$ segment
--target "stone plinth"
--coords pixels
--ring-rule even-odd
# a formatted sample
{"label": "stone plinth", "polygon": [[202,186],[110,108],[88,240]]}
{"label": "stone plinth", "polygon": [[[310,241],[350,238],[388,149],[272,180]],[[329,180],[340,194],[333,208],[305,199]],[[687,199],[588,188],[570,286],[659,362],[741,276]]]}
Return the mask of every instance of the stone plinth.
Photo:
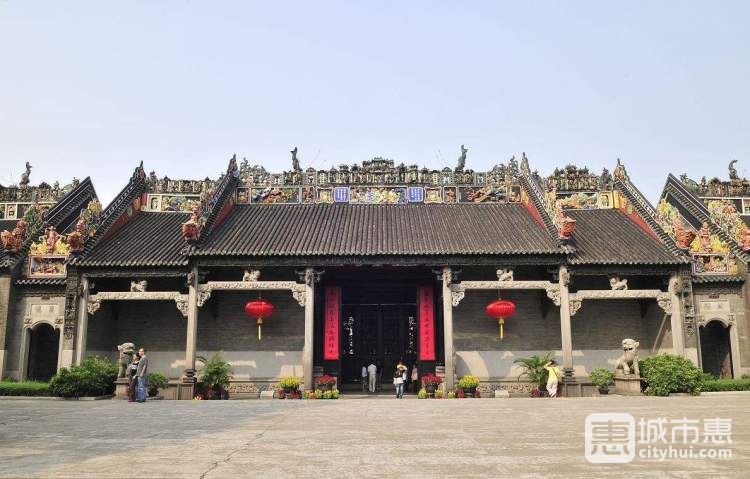
{"label": "stone plinth", "polygon": [[116,386],[115,391],[115,399],[128,399],[128,388],[129,382],[128,378],[118,378],[115,383]]}
{"label": "stone plinth", "polygon": [[641,395],[641,377],[631,374],[627,375],[619,374],[614,377],[615,387],[614,394],[633,396]]}
{"label": "stone plinth", "polygon": [[177,397],[178,400],[191,400],[194,398],[195,378],[186,377],[181,379],[180,383],[178,384]]}

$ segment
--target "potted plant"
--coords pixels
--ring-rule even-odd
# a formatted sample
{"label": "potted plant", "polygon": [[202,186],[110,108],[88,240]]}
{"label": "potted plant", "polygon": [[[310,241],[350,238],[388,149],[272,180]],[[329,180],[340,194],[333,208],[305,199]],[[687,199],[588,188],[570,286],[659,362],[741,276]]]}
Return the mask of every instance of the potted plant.
{"label": "potted plant", "polygon": [[207,389],[207,399],[221,399],[225,388],[229,385],[231,372],[231,366],[223,357],[222,352],[217,352],[206,362],[200,372],[200,381],[204,384]]}
{"label": "potted plant", "polygon": [[607,369],[602,368],[598,368],[590,371],[589,377],[591,381],[598,389],[601,394],[608,394],[608,390],[609,386],[613,382],[614,378],[614,373]]}
{"label": "potted plant", "polygon": [[425,373],[421,378],[423,386],[429,396],[433,397],[437,389],[442,382],[442,378],[433,373]]}
{"label": "potted plant", "polygon": [[465,375],[460,379],[458,383],[458,387],[463,390],[463,391],[466,396],[473,397],[477,388],[479,385],[480,381],[477,376],[469,375]]}
{"label": "potted plant", "polygon": [[168,384],[167,379],[163,374],[156,372],[147,374],[147,388],[149,397],[156,397],[160,389],[166,388]]}
{"label": "potted plant", "polygon": [[336,383],[337,382],[336,377],[328,374],[324,374],[316,379],[316,387],[322,390],[332,390]]}
{"label": "potted plant", "polygon": [[514,363],[520,365],[522,371],[518,378],[520,379],[522,376],[526,376],[528,380],[534,384],[534,389],[539,391],[537,395],[532,394],[532,397],[541,397],[546,389],[545,389],[548,376],[548,372],[544,367],[552,358],[552,353],[549,352],[543,355],[533,355],[527,358],[520,358],[515,360]]}
{"label": "potted plant", "polygon": [[281,378],[279,385],[283,390],[285,396],[291,396],[293,392],[298,390],[300,385],[300,379],[295,376],[286,376]]}

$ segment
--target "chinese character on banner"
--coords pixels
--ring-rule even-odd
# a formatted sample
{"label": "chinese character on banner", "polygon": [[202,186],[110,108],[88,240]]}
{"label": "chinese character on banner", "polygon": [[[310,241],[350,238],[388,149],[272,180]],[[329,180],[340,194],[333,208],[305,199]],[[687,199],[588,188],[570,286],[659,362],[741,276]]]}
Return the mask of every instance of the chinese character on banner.
{"label": "chinese character on banner", "polygon": [[626,413],[593,413],[586,416],[585,427],[585,458],[592,463],[625,463],[632,462],[635,457],[635,421],[633,415]]}
{"label": "chinese character on banner", "polygon": [[339,339],[340,317],[340,288],[331,286],[325,287],[325,299],[324,338],[324,360],[339,360]]}
{"label": "chinese character on banner", "polygon": [[434,328],[434,292],[432,286],[422,286],[418,288],[419,308],[419,335],[420,339],[419,346],[419,360],[435,361]]}

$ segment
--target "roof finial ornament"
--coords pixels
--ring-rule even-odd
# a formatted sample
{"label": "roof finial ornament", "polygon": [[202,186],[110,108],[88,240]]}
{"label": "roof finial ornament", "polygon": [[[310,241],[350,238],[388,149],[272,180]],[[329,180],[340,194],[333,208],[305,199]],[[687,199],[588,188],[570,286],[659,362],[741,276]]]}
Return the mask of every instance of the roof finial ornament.
{"label": "roof finial ornament", "polygon": [[465,167],[468,149],[462,144],[460,147],[461,154],[458,159],[458,163],[456,169],[456,171],[463,171]]}
{"label": "roof finial ornament", "polygon": [[30,175],[32,167],[29,162],[26,162],[25,167],[25,172],[22,174],[21,179],[19,185],[22,189],[28,187],[30,179]]}
{"label": "roof finial ornament", "polygon": [[729,176],[730,180],[735,180],[739,179],[737,172],[737,171],[734,165],[739,161],[735,159],[730,162],[728,166],[729,172]]}
{"label": "roof finial ornament", "polygon": [[521,164],[520,162],[520,168],[521,172],[525,175],[529,175],[530,173],[529,163],[525,153],[524,151],[522,154]]}
{"label": "roof finial ornament", "polygon": [[297,157],[298,149],[296,146],[290,152],[292,156],[292,166],[294,171],[300,171],[303,169],[301,169],[299,161]]}
{"label": "roof finial ornament", "polygon": [[623,181],[629,181],[629,178],[627,174],[626,170],[624,166],[619,158],[617,158],[616,166],[613,172],[614,178]]}

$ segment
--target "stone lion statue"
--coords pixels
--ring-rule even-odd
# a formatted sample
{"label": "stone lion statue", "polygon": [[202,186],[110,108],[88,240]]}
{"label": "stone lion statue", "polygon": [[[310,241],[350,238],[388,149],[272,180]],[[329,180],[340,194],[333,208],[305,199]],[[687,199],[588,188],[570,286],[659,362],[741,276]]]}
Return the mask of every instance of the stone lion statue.
{"label": "stone lion statue", "polygon": [[633,374],[637,376],[640,374],[639,367],[639,361],[638,354],[639,342],[629,338],[622,340],[623,353],[617,360],[616,370],[622,370],[623,375]]}
{"label": "stone lion statue", "polygon": [[145,292],[147,288],[147,280],[141,280],[139,281],[131,281],[130,290],[132,292]]}
{"label": "stone lion statue", "polygon": [[126,370],[128,365],[131,361],[133,355],[135,351],[135,347],[134,343],[128,342],[116,346],[119,352],[119,356],[118,361],[119,367],[118,378],[126,377]]}
{"label": "stone lion statue", "polygon": [[260,271],[258,270],[246,270],[243,275],[242,281],[245,282],[253,282],[258,281],[258,280],[260,276]]}
{"label": "stone lion statue", "polygon": [[498,281],[502,282],[509,281],[513,281],[514,279],[514,274],[512,269],[500,269],[498,270],[497,271]]}
{"label": "stone lion statue", "polygon": [[627,290],[628,288],[628,280],[626,279],[622,279],[618,277],[614,277],[610,278],[610,285],[612,290]]}

